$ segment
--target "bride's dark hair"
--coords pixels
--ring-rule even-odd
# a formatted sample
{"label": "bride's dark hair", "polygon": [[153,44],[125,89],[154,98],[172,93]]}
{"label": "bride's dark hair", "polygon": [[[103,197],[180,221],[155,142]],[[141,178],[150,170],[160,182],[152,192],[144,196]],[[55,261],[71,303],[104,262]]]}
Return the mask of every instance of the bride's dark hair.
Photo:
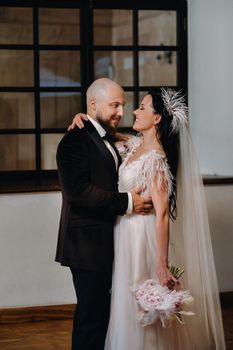
{"label": "bride's dark hair", "polygon": [[173,177],[172,192],[169,199],[169,209],[171,218],[175,221],[176,215],[176,178],[178,166],[179,158],[179,134],[172,132],[172,116],[168,112],[164,104],[162,97],[162,93],[161,89],[149,90],[148,94],[151,95],[152,99],[153,108],[155,113],[161,114],[161,119],[160,123],[156,125],[156,131],[158,132],[160,141],[166,154],[168,164]]}

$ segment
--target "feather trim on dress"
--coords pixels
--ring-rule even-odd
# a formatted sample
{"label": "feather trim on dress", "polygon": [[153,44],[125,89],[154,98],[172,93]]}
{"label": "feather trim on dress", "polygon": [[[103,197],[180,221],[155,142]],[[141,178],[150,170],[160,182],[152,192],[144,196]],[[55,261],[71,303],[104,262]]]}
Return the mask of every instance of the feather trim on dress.
{"label": "feather trim on dress", "polygon": [[[173,177],[171,173],[165,156],[157,151],[153,149],[140,156],[138,160],[135,161],[141,161],[141,172],[140,176],[138,180],[138,186],[142,191],[142,195],[146,196],[150,195],[152,183],[157,180],[158,185],[166,189],[168,193],[168,197],[171,195],[173,186]],[[142,144],[143,140],[141,134],[137,134],[137,136],[130,135],[128,141],[121,141],[116,143],[116,146],[124,162],[127,167],[131,165],[131,163],[127,164],[129,159],[139,146]]]}
{"label": "feather trim on dress", "polygon": [[168,199],[172,192],[173,177],[170,171],[169,166],[167,162],[166,157],[155,150],[152,150],[147,153],[141,157],[142,164],[141,167],[141,174],[138,185],[142,190],[144,196],[150,195],[152,185],[155,180],[159,187],[166,189],[168,194]]}
{"label": "feather trim on dress", "polygon": [[126,135],[128,136],[128,140],[122,141],[117,141],[115,144],[116,147],[119,153],[122,158],[122,162],[123,161],[130,155],[133,150],[140,146],[142,142],[142,138],[141,134],[138,133],[136,136],[132,135]]}

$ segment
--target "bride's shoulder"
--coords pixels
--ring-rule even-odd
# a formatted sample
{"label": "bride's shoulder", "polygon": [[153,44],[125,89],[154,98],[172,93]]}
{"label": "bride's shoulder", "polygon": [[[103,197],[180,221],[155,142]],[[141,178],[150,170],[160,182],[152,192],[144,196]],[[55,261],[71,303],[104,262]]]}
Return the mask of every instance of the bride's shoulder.
{"label": "bride's shoulder", "polygon": [[166,156],[165,152],[161,149],[162,150],[153,148],[149,151],[149,155],[153,158],[160,159],[166,162],[167,159]]}
{"label": "bride's shoulder", "polygon": [[145,154],[143,158],[143,162],[145,163],[147,167],[159,168],[168,167],[167,159],[166,154],[162,151],[164,150],[152,149],[146,153]]}

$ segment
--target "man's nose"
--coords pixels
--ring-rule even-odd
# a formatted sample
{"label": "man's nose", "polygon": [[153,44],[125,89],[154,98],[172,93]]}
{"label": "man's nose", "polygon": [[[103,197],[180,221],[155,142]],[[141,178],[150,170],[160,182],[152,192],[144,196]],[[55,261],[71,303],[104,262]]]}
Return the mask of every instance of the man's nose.
{"label": "man's nose", "polygon": [[124,107],[122,106],[118,106],[117,112],[118,116],[122,117],[124,113]]}

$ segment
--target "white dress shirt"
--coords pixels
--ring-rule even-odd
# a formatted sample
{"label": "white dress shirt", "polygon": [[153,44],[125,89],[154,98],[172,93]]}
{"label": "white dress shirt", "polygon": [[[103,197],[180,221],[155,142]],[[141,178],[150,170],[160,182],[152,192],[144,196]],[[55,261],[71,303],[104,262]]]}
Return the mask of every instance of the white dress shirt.
{"label": "white dress shirt", "polygon": [[[93,125],[101,137],[102,138],[105,136],[106,132],[105,130],[98,122],[88,115],[87,116],[89,120]],[[104,142],[106,146],[111,153],[115,162],[116,170],[118,169],[118,158],[116,153],[114,149],[107,140],[103,139]],[[128,194],[128,207],[126,212],[127,214],[131,214],[133,210],[133,204],[132,195],[129,191]]]}

